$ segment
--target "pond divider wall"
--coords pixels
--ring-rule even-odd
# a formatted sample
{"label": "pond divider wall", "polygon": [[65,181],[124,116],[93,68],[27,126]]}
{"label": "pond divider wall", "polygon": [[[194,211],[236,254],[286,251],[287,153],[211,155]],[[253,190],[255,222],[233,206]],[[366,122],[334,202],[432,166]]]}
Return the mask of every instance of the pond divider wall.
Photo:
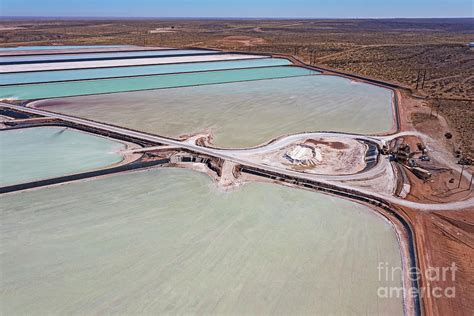
{"label": "pond divider wall", "polygon": [[161,159],[159,160],[145,161],[139,160],[128,164],[110,168],[98,170],[76,174],[64,176],[48,179],[13,185],[2,187],[0,187],[0,194],[8,193],[17,191],[30,189],[73,181],[96,177],[115,173],[128,171],[152,167],[169,163],[169,159]]}
{"label": "pond divider wall", "polygon": [[147,58],[177,57],[190,56],[216,55],[224,55],[229,53],[220,52],[211,54],[209,53],[199,53],[195,53],[183,54],[168,54],[146,55],[127,56],[115,57],[105,57],[85,58],[78,55],[78,58],[58,59],[45,59],[41,60],[21,61],[8,61],[0,62],[0,65],[6,66],[7,65],[36,64],[55,63],[72,62],[95,61],[118,60],[140,59]]}

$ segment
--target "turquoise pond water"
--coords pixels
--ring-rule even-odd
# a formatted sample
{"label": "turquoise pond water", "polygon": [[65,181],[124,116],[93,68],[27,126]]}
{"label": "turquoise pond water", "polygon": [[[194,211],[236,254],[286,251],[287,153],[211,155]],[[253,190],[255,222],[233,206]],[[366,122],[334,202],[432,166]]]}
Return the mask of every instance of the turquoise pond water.
{"label": "turquoise pond water", "polygon": [[106,68],[69,70],[57,71],[46,71],[4,74],[0,76],[0,85],[13,84],[19,84],[41,82],[64,81],[72,80],[95,79],[116,77],[174,73],[184,72],[203,71],[244,68],[272,66],[276,66],[291,65],[290,61],[280,58],[262,58],[257,59],[228,61],[203,62],[186,63],[146,66],[134,66]]}
{"label": "turquoise pond water", "polygon": [[147,57],[175,55],[204,54],[215,54],[220,52],[194,49],[188,50],[163,50],[147,51],[125,52],[90,53],[72,54],[35,55],[31,56],[18,56],[0,57],[0,63],[23,62],[37,62],[48,61],[52,62],[72,60],[76,60],[78,59],[83,60],[111,59],[109,58],[118,59],[128,57]]}
{"label": "turquoise pond water", "polygon": [[9,51],[30,50],[51,50],[55,49],[59,50],[64,49],[71,49],[92,48],[111,48],[126,47],[130,47],[130,45],[66,45],[62,46],[58,45],[53,45],[55,46],[28,46],[6,47],[0,47],[0,52],[3,51]]}
{"label": "turquoise pond water", "polygon": [[93,170],[117,163],[122,161],[122,155],[118,152],[124,149],[125,145],[105,138],[62,127],[43,127],[39,128],[28,128],[12,130],[0,131],[0,186],[4,186],[56,177]]}
{"label": "turquoise pond water", "polygon": [[300,76],[305,76],[318,73],[304,68],[291,66],[282,66],[280,67],[265,67],[259,68],[217,71],[190,73],[124,78],[91,80],[83,81],[51,83],[8,86],[4,86],[0,87],[0,98],[10,98],[22,100],[35,99],[97,94],[164,88],[168,88],[189,86],[255,80]]}

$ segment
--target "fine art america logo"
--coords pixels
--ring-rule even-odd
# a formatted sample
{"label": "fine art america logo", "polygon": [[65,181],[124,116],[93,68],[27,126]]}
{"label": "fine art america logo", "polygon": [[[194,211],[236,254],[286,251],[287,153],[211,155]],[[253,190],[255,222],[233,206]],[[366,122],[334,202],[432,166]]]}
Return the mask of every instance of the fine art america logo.
{"label": "fine art america logo", "polygon": [[[418,288],[413,286],[406,290],[408,296],[417,297],[428,297],[438,298],[442,297],[451,298],[455,298],[455,286],[431,286],[430,282],[436,282],[439,284],[444,284],[453,285],[456,279],[456,271],[459,269],[453,261],[450,266],[436,267],[429,267],[424,273],[416,267],[411,267],[408,272],[409,280],[413,284],[414,280],[418,282]],[[395,283],[403,272],[401,267],[395,267],[391,266],[386,262],[379,262],[378,268],[378,280],[386,284],[391,282]],[[377,289],[377,295],[381,298],[402,298],[404,294],[404,290],[403,286],[382,286]],[[420,286],[420,280],[423,276],[423,281],[426,281],[426,286]]]}

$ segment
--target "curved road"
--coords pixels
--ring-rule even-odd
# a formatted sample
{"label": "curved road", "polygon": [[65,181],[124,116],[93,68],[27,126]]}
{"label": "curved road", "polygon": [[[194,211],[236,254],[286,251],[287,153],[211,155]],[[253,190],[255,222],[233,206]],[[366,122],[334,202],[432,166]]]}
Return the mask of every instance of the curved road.
{"label": "curved road", "polygon": [[[356,191],[364,195],[370,196],[388,201],[395,204],[421,210],[433,211],[438,210],[447,210],[462,209],[474,206],[474,197],[467,200],[440,204],[428,204],[410,201],[396,197],[364,189],[351,187],[351,186],[332,181],[332,177],[318,175],[302,174],[302,173],[275,167],[265,165],[246,159],[242,153],[246,149],[230,150],[202,147],[195,144],[141,132],[75,117],[23,106],[0,103],[0,106],[30,113],[58,119],[68,122],[108,131],[152,142],[175,146],[195,152],[231,161],[238,164],[290,176],[296,178],[314,181],[348,190]],[[253,150],[264,150],[306,137],[309,134],[298,134],[283,138],[260,148],[250,149]],[[402,133],[380,138],[378,139],[391,139]],[[334,133],[322,133],[325,135],[337,136],[342,134]],[[375,142],[376,139],[372,137],[365,137]],[[363,136],[357,135],[356,138],[364,138]],[[343,134],[350,138],[350,134]]]}

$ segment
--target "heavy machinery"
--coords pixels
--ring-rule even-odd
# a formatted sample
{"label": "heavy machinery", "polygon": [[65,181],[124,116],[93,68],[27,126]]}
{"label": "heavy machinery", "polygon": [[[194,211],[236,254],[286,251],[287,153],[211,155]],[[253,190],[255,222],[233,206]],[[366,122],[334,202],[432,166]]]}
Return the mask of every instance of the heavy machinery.
{"label": "heavy machinery", "polygon": [[403,165],[409,170],[416,176],[424,181],[428,181],[432,175],[429,171],[425,169],[420,167],[414,158],[415,154],[421,154],[420,160],[425,161],[429,161],[426,148],[423,144],[417,142],[418,151],[413,151],[412,153],[410,146],[406,143],[402,143],[398,145],[396,145],[393,149],[389,149],[387,146],[383,146],[381,153],[384,154],[389,155],[390,159]]}

